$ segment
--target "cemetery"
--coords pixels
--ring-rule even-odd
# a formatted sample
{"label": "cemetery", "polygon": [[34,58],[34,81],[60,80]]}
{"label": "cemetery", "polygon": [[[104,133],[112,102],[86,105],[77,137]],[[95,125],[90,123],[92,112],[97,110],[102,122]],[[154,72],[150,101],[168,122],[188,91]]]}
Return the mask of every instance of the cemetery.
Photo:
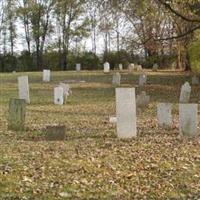
{"label": "cemetery", "polygon": [[200,200],[200,0],[40,0],[0,0],[0,200]]}
{"label": "cemetery", "polygon": [[[185,85],[192,84],[192,77],[186,77],[184,73],[164,71],[154,72],[148,70],[144,71],[149,82],[142,86],[138,86],[141,72],[134,72],[130,74],[129,69],[118,72],[105,73],[101,71],[81,71],[78,75],[75,71],[61,72],[51,72],[50,82],[43,82],[43,72],[17,73],[0,74],[1,84],[0,124],[1,180],[0,193],[15,191],[12,195],[32,195],[36,197],[43,197],[54,196],[58,198],[67,195],[69,199],[87,197],[91,196],[111,199],[117,196],[125,197],[127,191],[136,195],[140,198],[144,195],[151,197],[155,196],[160,198],[175,196],[183,191],[182,184],[186,184],[188,193],[199,194],[199,187],[192,187],[194,182],[198,182],[200,175],[199,167],[200,137],[199,103],[200,99],[200,85],[191,86],[189,102],[180,104],[181,88]],[[174,184],[175,188],[167,183],[161,183],[159,190],[156,182],[162,182],[164,176],[168,176],[167,180]],[[113,75],[120,74],[120,86],[113,84]],[[144,106],[137,105],[137,95],[146,95],[140,101],[144,102]],[[20,92],[22,88],[22,94],[29,94],[29,100],[26,104],[27,96],[20,97]],[[18,84],[19,77],[25,77],[22,87],[20,82]],[[188,95],[182,94],[182,98],[188,100]],[[135,184],[139,184],[138,186],[140,191],[136,191]],[[147,107],[145,102],[149,95]],[[66,94],[68,98],[64,100]]]}

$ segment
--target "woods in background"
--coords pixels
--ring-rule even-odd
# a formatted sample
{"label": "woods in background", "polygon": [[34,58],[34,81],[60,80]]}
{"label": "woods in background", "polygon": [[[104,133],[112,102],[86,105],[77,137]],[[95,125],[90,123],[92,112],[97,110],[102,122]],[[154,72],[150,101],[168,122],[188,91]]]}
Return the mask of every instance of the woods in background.
{"label": "woods in background", "polygon": [[[147,68],[151,68],[154,63],[158,63],[160,67],[165,68],[173,67],[178,69],[187,70],[193,69],[195,71],[200,72],[200,57],[199,53],[200,39],[200,2],[197,0],[177,0],[171,1],[159,0],[72,0],[0,0],[0,71],[34,71],[49,68],[56,70],[72,70],[76,63],[81,62],[84,69],[98,69],[104,61],[110,61],[112,68],[122,62],[125,66],[130,62],[141,64]],[[24,49],[20,52],[15,49],[21,41]],[[88,49],[86,42],[91,41],[91,49]],[[101,54],[97,51],[99,49],[103,50]],[[98,47],[103,45],[103,49]]]}

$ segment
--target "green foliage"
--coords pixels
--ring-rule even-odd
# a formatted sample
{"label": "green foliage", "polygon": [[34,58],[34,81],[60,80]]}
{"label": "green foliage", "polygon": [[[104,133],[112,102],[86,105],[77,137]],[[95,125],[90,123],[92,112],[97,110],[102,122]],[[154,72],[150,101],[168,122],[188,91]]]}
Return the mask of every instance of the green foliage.
{"label": "green foliage", "polygon": [[200,74],[200,39],[192,43],[189,49],[189,53],[191,66],[193,71],[199,74]]}

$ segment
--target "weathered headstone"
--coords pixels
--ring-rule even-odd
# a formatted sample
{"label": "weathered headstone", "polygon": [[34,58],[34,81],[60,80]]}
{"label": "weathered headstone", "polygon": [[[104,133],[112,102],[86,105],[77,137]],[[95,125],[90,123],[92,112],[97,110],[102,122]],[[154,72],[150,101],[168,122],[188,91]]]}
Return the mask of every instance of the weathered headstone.
{"label": "weathered headstone", "polygon": [[193,76],[192,79],[192,85],[199,85],[200,83],[199,77],[195,76]]}
{"label": "weathered headstone", "polygon": [[63,93],[64,101],[66,104],[66,101],[69,95],[72,94],[71,88],[70,88],[69,84],[61,83],[60,82],[59,87],[62,87],[63,89]]}
{"label": "weathered headstone", "polygon": [[179,107],[179,112],[180,134],[184,136],[193,137],[197,136],[198,118],[198,104],[180,104]]}
{"label": "weathered headstone", "polygon": [[141,74],[139,77],[139,86],[144,86],[147,82],[147,76],[145,74]]}
{"label": "weathered headstone", "polygon": [[53,141],[60,141],[65,140],[66,135],[65,132],[65,126],[47,126],[46,129],[46,140]]}
{"label": "weathered headstone", "polygon": [[120,86],[121,82],[121,74],[117,72],[117,74],[116,72],[113,76],[112,84],[115,86]]}
{"label": "weathered headstone", "polygon": [[172,127],[172,112],[171,114],[172,109],[172,105],[168,103],[159,103],[157,106],[157,113],[158,123],[159,127],[165,128],[169,128]]}
{"label": "weathered headstone", "polygon": [[49,82],[50,81],[51,71],[47,69],[44,69],[43,72],[43,81],[45,82]]}
{"label": "weathered headstone", "polygon": [[110,71],[110,65],[107,61],[105,64],[104,62],[104,73],[109,73]]}
{"label": "weathered headstone", "polygon": [[143,69],[141,65],[137,65],[136,71],[137,70],[138,71],[142,71]]}
{"label": "weathered headstone", "polygon": [[64,92],[63,88],[59,86],[59,87],[54,88],[54,104],[59,105],[63,105],[64,101]]}
{"label": "weathered headstone", "polygon": [[29,89],[28,76],[20,76],[22,77],[18,77],[18,85],[19,95],[19,99],[23,99],[27,102],[25,103],[30,103]]}
{"label": "weathered headstone", "polygon": [[179,99],[180,103],[188,103],[190,101],[191,87],[189,83],[187,81],[184,85],[183,84],[181,88],[180,101]]}
{"label": "weathered headstone", "polygon": [[119,64],[119,69],[120,71],[123,70],[123,64]]}
{"label": "weathered headstone", "polygon": [[139,95],[137,95],[136,102],[137,107],[144,107],[148,106],[148,105],[150,101],[150,96],[145,94],[147,93],[145,91],[141,91],[143,92]]}
{"label": "weathered headstone", "polygon": [[25,126],[26,107],[26,101],[23,99],[10,99],[9,106],[8,124],[8,129],[17,131],[21,131],[24,130]]}
{"label": "weathered headstone", "polygon": [[130,63],[128,67],[129,72],[130,72],[134,71],[135,67],[134,63]]}
{"label": "weathered headstone", "polygon": [[77,72],[81,71],[81,65],[82,64],[78,63],[76,65],[76,70]]}
{"label": "weathered headstone", "polygon": [[119,138],[130,138],[135,137],[137,136],[136,119],[136,107],[135,92],[135,88],[116,88],[116,104],[117,124],[117,134]]}
{"label": "weathered headstone", "polygon": [[157,72],[159,67],[157,63],[156,62],[153,66],[152,70],[156,72],[156,70]]}

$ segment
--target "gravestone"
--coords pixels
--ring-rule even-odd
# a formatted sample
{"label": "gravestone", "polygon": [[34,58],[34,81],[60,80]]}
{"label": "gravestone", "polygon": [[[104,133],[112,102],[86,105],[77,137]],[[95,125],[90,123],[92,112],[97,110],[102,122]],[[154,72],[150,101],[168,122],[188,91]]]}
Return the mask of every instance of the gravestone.
{"label": "gravestone", "polygon": [[191,87],[189,83],[187,81],[184,85],[183,84],[181,88],[180,101],[179,99],[180,103],[188,103],[190,101]]}
{"label": "gravestone", "polygon": [[137,107],[145,107],[149,105],[150,100],[150,96],[145,94],[147,93],[145,91],[141,91],[143,92],[139,95],[137,95],[136,102]]}
{"label": "gravestone", "polygon": [[65,131],[65,126],[47,126],[46,129],[46,136],[45,134],[46,140],[51,141],[60,141],[65,140],[66,136]]}
{"label": "gravestone", "polygon": [[135,67],[134,63],[130,63],[128,67],[129,72],[130,72],[134,71]]}
{"label": "gravestone", "polygon": [[198,124],[198,104],[180,104],[179,107],[179,120],[180,126],[179,124],[180,130],[180,134],[184,136],[193,137],[197,136],[198,132],[197,130]]}
{"label": "gravestone", "polygon": [[117,124],[117,134],[119,138],[130,138],[135,137],[137,136],[136,119],[136,107],[135,92],[135,88],[116,88],[116,104]]}
{"label": "gravestone", "polygon": [[192,85],[199,85],[200,83],[199,77],[195,76],[193,76],[192,79]]}
{"label": "gravestone", "polygon": [[76,65],[76,70],[77,72],[81,71],[81,65],[82,64],[78,63]]}
{"label": "gravestone", "polygon": [[47,69],[44,69],[43,72],[43,82],[50,82],[51,71]]}
{"label": "gravestone", "polygon": [[121,77],[120,72],[119,74],[118,72],[114,74],[113,77],[112,84],[115,86],[120,86],[121,82]]}
{"label": "gravestone", "polygon": [[139,86],[144,86],[147,82],[147,76],[145,74],[141,74],[139,77]]}
{"label": "gravestone", "polygon": [[59,105],[63,105],[64,101],[64,92],[63,88],[59,86],[59,87],[54,88],[54,104]]}
{"label": "gravestone", "polygon": [[72,94],[71,88],[70,88],[69,84],[61,83],[60,82],[59,87],[62,87],[63,89],[63,95],[64,101],[65,103],[67,99],[70,94]]}
{"label": "gravestone", "polygon": [[159,103],[157,106],[157,112],[158,126],[164,128],[168,128],[172,127],[172,115],[171,111],[172,109],[172,105],[168,103]]}
{"label": "gravestone", "polygon": [[123,64],[119,64],[119,69],[120,71],[123,70]]}
{"label": "gravestone", "polygon": [[25,103],[30,103],[29,89],[28,76],[20,76],[22,77],[18,77],[18,85],[19,95],[19,99],[23,99],[27,102]]}
{"label": "gravestone", "polygon": [[136,70],[138,71],[142,71],[143,69],[141,65],[137,65]]}
{"label": "gravestone", "polygon": [[107,61],[105,64],[104,62],[104,73],[109,73],[110,71],[110,65]]}
{"label": "gravestone", "polygon": [[157,63],[156,62],[153,66],[153,69],[151,69],[155,72],[159,70],[158,69],[159,67]]}
{"label": "gravestone", "polygon": [[20,131],[24,130],[25,126],[25,122],[26,108],[26,101],[23,99],[10,99],[9,106],[8,124],[8,129],[18,131]]}

